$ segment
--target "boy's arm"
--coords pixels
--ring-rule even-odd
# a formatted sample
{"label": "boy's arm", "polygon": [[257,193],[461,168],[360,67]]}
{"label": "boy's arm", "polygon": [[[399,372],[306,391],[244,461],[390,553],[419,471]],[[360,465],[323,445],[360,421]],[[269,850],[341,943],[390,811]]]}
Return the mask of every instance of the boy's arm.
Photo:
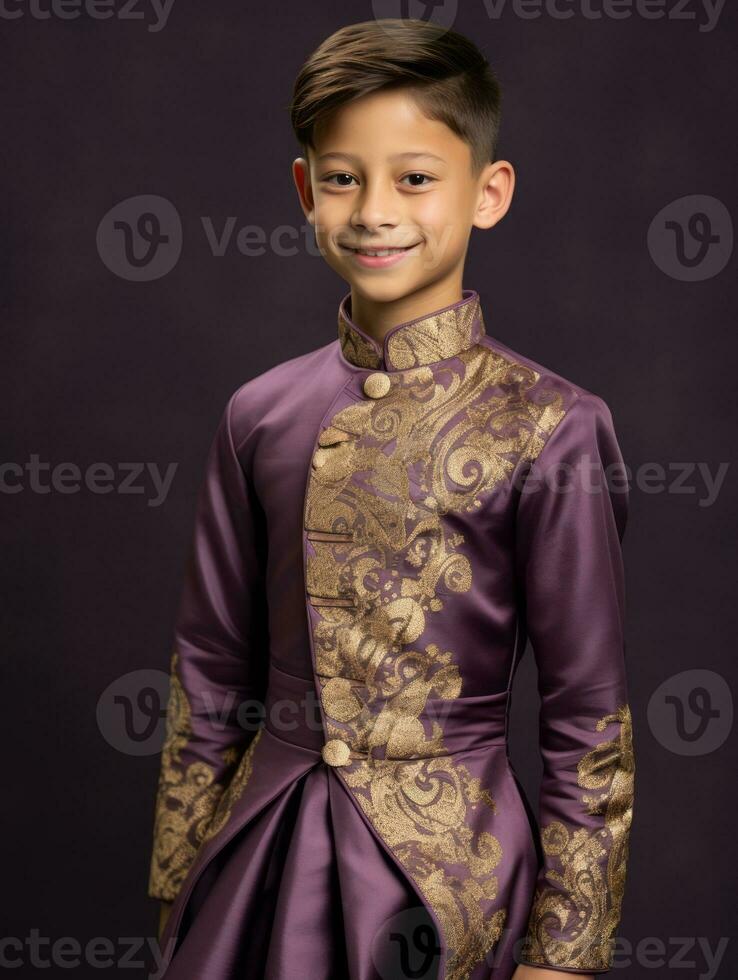
{"label": "boy's arm", "polygon": [[236,454],[232,430],[233,394],[223,413],[209,451],[205,475],[199,491],[194,531],[174,633],[166,730],[157,793],[148,896],[172,903],[203,839],[219,799],[238,765],[238,761],[254,734],[254,711],[238,716],[238,707],[248,700],[263,702],[268,656],[268,643],[263,585],[264,574],[263,517],[258,500]]}
{"label": "boy's arm", "polygon": [[624,579],[621,549],[627,514],[627,486],[622,459],[608,406],[596,395],[584,393],[573,403],[530,468],[518,502],[516,548],[521,601],[538,668],[540,699],[540,749],[544,767],[538,808],[543,861],[518,962],[568,972],[603,973],[611,968],[614,936],[619,923],[625,883],[634,792],[634,763],[624,655]]}

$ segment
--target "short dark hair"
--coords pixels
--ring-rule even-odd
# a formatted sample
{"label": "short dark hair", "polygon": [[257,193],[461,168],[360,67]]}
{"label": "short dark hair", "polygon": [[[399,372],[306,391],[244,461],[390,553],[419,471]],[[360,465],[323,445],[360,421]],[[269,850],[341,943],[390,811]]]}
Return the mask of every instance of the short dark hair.
{"label": "short dark hair", "polygon": [[298,73],[289,107],[293,129],[305,153],[308,147],[314,149],[315,125],[338,107],[364,95],[381,90],[401,88],[409,92],[427,117],[441,121],[471,146],[472,168],[476,174],[488,163],[495,160],[501,114],[501,90],[494,72],[475,44],[463,35],[433,23],[415,19],[383,18],[344,26],[324,40],[309,57]]}

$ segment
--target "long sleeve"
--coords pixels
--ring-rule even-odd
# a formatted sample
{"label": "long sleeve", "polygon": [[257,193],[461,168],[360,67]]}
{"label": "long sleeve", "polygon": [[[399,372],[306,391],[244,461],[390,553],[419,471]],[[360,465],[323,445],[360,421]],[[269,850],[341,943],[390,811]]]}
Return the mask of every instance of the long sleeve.
{"label": "long sleeve", "polygon": [[611,968],[615,932],[620,922],[634,794],[634,765],[631,721],[626,682],[624,638],[624,578],[621,548],[627,513],[627,487],[622,459],[608,406],[596,395],[584,392],[574,401],[527,472],[519,491],[516,531],[516,558],[521,604],[538,669],[540,701],[539,735],[543,769],[539,806],[540,843],[542,855],[532,907],[518,962],[570,972],[602,973]]}
{"label": "long sleeve", "polygon": [[256,730],[255,715],[265,687],[268,646],[264,595],[263,512],[238,457],[232,430],[232,414],[237,392],[229,399],[212,442],[197,505],[194,531],[176,623],[170,665],[170,689],[156,801],[148,896],[173,902],[205,836],[220,800]]}

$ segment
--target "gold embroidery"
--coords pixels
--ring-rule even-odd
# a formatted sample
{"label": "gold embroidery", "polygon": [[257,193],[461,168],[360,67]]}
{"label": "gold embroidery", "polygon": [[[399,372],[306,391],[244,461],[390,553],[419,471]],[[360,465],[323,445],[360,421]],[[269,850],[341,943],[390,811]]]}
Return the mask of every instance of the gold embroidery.
{"label": "gold embroidery", "polygon": [[[378,831],[416,882],[441,923],[450,951],[446,973],[447,978],[466,978],[499,940],[506,918],[506,908],[489,914],[482,903],[489,903],[497,897],[498,882],[494,872],[502,856],[499,840],[488,832],[475,833],[470,827],[473,822],[469,812],[482,804],[496,813],[494,801],[465,767],[447,757],[397,763],[379,759],[359,762],[356,769],[346,776],[347,784],[355,790],[366,787],[369,793],[355,792],[356,798]],[[446,864],[462,866],[467,874],[453,875],[445,869]],[[412,746],[417,752],[422,749],[416,742]],[[422,724],[418,735],[422,739]]]}
{"label": "gold embroidery", "polygon": [[[307,595],[323,597],[312,622],[316,666],[328,737],[343,740],[357,757],[338,770],[368,818],[416,883],[441,924],[450,951],[445,980],[463,980],[500,938],[507,909],[490,910],[499,886],[494,871],[501,857],[499,841],[490,833],[470,829],[481,822],[472,812],[481,806],[495,813],[495,801],[463,764],[456,763],[444,745],[442,725],[422,720],[428,698],[454,700],[461,695],[462,680],[452,652],[422,641],[428,618],[443,609],[445,597],[471,589],[473,568],[463,550],[464,536],[452,529],[445,515],[478,509],[521,460],[536,455],[564,413],[560,394],[528,399],[527,392],[540,378],[535,372],[480,346],[459,352],[457,360],[392,374],[392,388],[384,398],[349,405],[330,418],[330,430],[348,433],[349,439],[318,442],[326,455],[322,466],[311,469],[305,503],[304,527],[331,533],[308,538],[306,557]],[[413,326],[403,340],[415,361],[439,354],[438,342],[455,352],[464,331],[449,338]],[[354,606],[321,604],[332,598]],[[405,355],[399,346],[393,355],[402,362]]]}
{"label": "gold embroidery", "polygon": [[486,332],[479,297],[474,290],[465,290],[462,302],[451,307],[410,321],[394,329],[387,337],[387,365],[384,364],[384,346],[364,335],[351,319],[350,293],[340,304],[338,318],[338,337],[344,356],[352,363],[360,367],[371,369],[382,368],[404,370],[426,365],[451,357],[474,346]]}
{"label": "gold embroidery", "polygon": [[[150,897],[170,901],[175,899],[202,843],[221,828],[230,811],[219,810],[218,826],[210,832],[209,825],[224,790],[224,785],[216,780],[216,768],[204,762],[196,761],[184,766],[181,756],[192,737],[191,710],[178,670],[178,653],[175,649],[171,657],[170,676],[170,692],[167,707],[165,739],[163,746],[155,812],[153,853],[151,860],[148,893]],[[234,778],[239,780],[221,803],[229,809],[246,778],[246,767],[250,765],[250,747]],[[238,759],[238,750],[231,745],[222,754],[225,766],[232,766]]]}
{"label": "gold embroidery", "polygon": [[372,341],[362,335],[358,331],[348,326],[340,315],[338,327],[341,345],[344,356],[352,363],[363,368],[378,368],[382,366],[382,356]]}
{"label": "gold embroidery", "polygon": [[255,734],[241,758],[238,768],[226,788],[218,803],[212,819],[208,826],[203,839],[208,841],[223,829],[231,815],[233,807],[241,796],[252,774],[254,753],[264,730],[261,726]]}
{"label": "gold embroidery", "polygon": [[[409,369],[453,356],[475,343],[484,332],[482,312],[478,300],[474,300],[448,310],[423,318],[393,332],[388,339],[388,353],[393,366],[399,369]],[[479,329],[475,333],[475,320]]]}
{"label": "gold embroidery", "polygon": [[[589,815],[605,817],[600,829],[576,828],[555,820],[541,829],[542,843],[549,865],[545,878],[551,883],[537,890],[529,921],[523,954],[526,960],[539,965],[587,970],[599,970],[612,967],[613,934],[620,920],[625,883],[634,795],[634,759],[632,741],[632,721],[629,707],[626,703],[614,713],[600,718],[595,729],[602,732],[608,723],[617,722],[620,726],[618,738],[598,744],[579,761],[578,768],[578,785],[587,790],[605,789],[601,794],[584,794],[581,798]],[[552,931],[566,935],[557,938]]]}
{"label": "gold embroidery", "polygon": [[222,790],[221,786],[215,781],[215,769],[206,763],[196,761],[184,767],[180,755],[192,735],[190,706],[178,674],[178,652],[174,651],[171,658],[170,690],[167,708],[165,741],[162,750],[154,829],[154,847],[150,869],[149,896],[169,901],[174,900],[202,841],[206,826]]}

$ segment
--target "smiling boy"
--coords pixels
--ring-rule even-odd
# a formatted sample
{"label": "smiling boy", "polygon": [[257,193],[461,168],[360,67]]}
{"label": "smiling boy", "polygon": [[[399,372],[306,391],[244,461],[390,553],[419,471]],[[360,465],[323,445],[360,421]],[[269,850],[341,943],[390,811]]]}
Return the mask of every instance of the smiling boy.
{"label": "smiling boy", "polygon": [[[493,161],[500,113],[498,87],[491,73],[468,64],[468,78],[448,81],[436,90],[421,82],[423,63],[396,66],[376,62],[384,43],[412,33],[419,48],[424,30],[385,22],[349,27],[326,41],[300,77],[293,107],[293,125],[308,154],[294,161],[293,172],[303,210],[315,228],[316,240],[327,263],[350,284],[354,323],[369,325],[372,336],[379,342],[391,326],[459,301],[461,297],[464,263],[472,227],[490,228],[505,216],[514,190],[514,170],[507,161]],[[348,59],[350,55],[362,62],[353,71],[359,77],[336,84],[331,65]],[[339,111],[328,112],[322,103],[345,97]],[[452,34],[441,34],[441,43],[453,47]],[[368,253],[378,249],[395,251],[377,258]],[[353,90],[370,93],[349,102]],[[454,54],[462,60],[463,49]],[[377,88],[372,92],[371,75]]]}
{"label": "smiling boy", "polygon": [[[462,285],[471,228],[492,228],[509,210],[515,179],[512,164],[495,158],[501,101],[497,81],[479,50],[463,36],[422,21],[380,20],[346,26],[322,43],[299,73],[290,111],[303,154],[292,165],[299,200],[325,260],[351,288],[338,305],[336,339],[244,383],[229,399],[211,447],[171,662],[172,689],[160,781],[149,894],[162,900],[166,978],[380,978],[402,969],[440,980],[546,980],[570,971],[585,977],[609,971],[624,890],[634,792],[634,761],[624,659],[622,541],[628,494],[606,478],[623,469],[609,408],[601,398],[507,347],[486,332],[479,293]],[[536,820],[506,754],[511,685],[528,637],[538,665],[543,775]],[[238,721],[239,709],[254,700],[265,705],[265,724],[254,731]],[[284,723],[284,704],[300,707]]]}

